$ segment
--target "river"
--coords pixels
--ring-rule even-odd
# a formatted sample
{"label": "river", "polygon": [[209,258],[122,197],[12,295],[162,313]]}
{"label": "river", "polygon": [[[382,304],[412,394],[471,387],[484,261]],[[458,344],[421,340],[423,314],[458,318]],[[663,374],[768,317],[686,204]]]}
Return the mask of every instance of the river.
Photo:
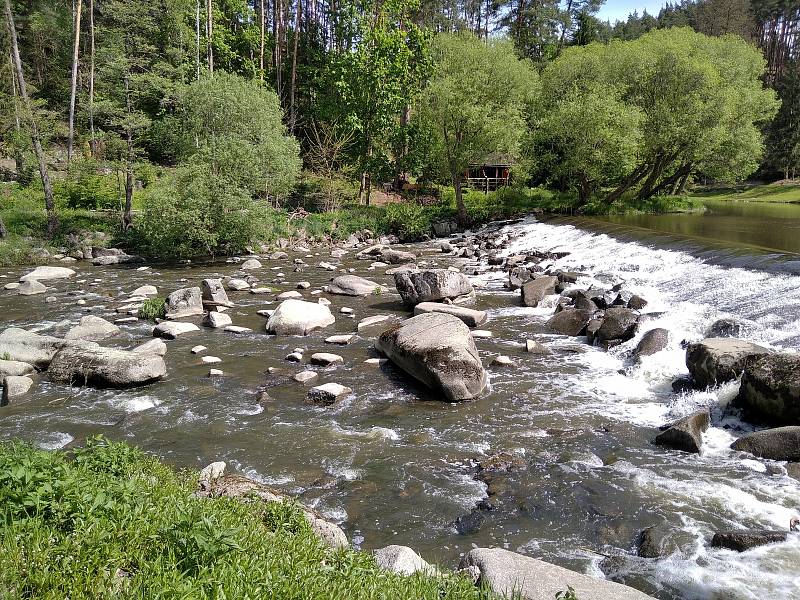
{"label": "river", "polygon": [[[233,323],[254,330],[240,335],[205,329],[168,342],[167,380],[144,388],[121,392],[66,388],[41,378],[29,399],[0,409],[0,439],[22,438],[47,448],[58,448],[97,432],[137,444],[176,466],[198,468],[214,460],[226,460],[230,468],[295,495],[341,525],[358,546],[368,550],[392,543],[411,546],[429,561],[452,567],[473,544],[499,546],[629,584],[662,599],[729,599],[800,598],[800,542],[799,538],[740,554],[707,548],[716,529],[754,527],[787,530],[790,518],[800,512],[800,482],[787,476],[782,464],[734,453],[728,444],[751,428],[729,406],[736,383],[709,392],[673,393],[671,382],[686,373],[680,341],[699,339],[710,324],[724,315],[742,320],[747,338],[778,348],[800,349],[800,264],[792,253],[800,251],[800,213],[780,218],[767,207],[756,227],[749,215],[735,215],[729,213],[617,219],[562,218],[540,221],[531,218],[506,228],[514,238],[506,253],[537,249],[569,251],[554,266],[586,272],[577,285],[625,283],[625,288],[648,299],[649,327],[666,327],[671,333],[670,347],[634,366],[628,354],[639,338],[607,352],[547,332],[544,323],[553,311],[555,296],[538,308],[519,307],[518,294],[503,290],[505,275],[482,262],[446,258],[431,244],[409,247],[431,266],[455,264],[478,271],[478,307],[489,311],[492,338],[476,340],[485,365],[497,354],[511,355],[516,367],[489,367],[491,388],[480,400],[456,405],[435,401],[390,366],[380,368],[364,364],[380,326],[362,332],[350,345],[332,348],[322,340],[331,334],[355,332],[355,321],[374,314],[404,314],[394,294],[357,299],[329,295],[337,323],[306,338],[268,337],[256,310],[276,306],[272,297],[231,291]],[[0,291],[4,326],[16,325],[59,336],[88,311],[110,319],[130,291],[143,284],[155,284],[162,295],[206,278],[236,273],[233,262],[138,269],[77,265],[78,277],[54,283],[46,295],[26,297]],[[529,467],[509,480],[498,505],[477,533],[459,536],[452,523],[487,495],[485,485],[473,479],[473,463],[501,450],[521,455]],[[355,394],[335,407],[321,408],[304,402],[305,388],[290,379],[301,368],[283,359],[296,347],[342,354],[345,364],[321,371],[318,383],[332,381],[352,387]],[[652,445],[658,426],[708,405],[713,420],[701,455],[687,455]],[[287,260],[269,261],[256,273],[266,286],[285,272],[285,282],[271,285],[277,291],[294,289],[296,281],[308,280],[314,291],[333,276],[314,265],[330,256],[290,252]],[[684,551],[658,560],[634,556],[638,532],[652,525],[678,530]],[[130,347],[149,338],[153,326],[139,320],[107,344]],[[190,348],[201,343],[222,360],[223,377],[212,379]],[[380,283],[390,284],[391,278],[349,254],[340,264]],[[550,356],[527,355],[520,345],[533,337],[554,350]],[[310,266],[295,274],[293,260],[302,256]],[[259,404],[256,391],[266,386],[272,399]],[[338,312],[343,306],[354,308],[354,320]],[[12,281],[25,271],[15,268],[4,273]]]}

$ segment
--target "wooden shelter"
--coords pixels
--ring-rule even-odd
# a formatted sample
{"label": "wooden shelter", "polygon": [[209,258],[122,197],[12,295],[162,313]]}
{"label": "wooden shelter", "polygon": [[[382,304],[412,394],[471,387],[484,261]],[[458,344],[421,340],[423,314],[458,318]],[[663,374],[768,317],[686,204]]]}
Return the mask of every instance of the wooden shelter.
{"label": "wooden shelter", "polygon": [[510,156],[497,153],[489,154],[482,162],[470,164],[469,170],[465,173],[465,179],[469,186],[474,189],[486,192],[493,191],[499,188],[510,184],[511,174],[510,170],[513,162]]}

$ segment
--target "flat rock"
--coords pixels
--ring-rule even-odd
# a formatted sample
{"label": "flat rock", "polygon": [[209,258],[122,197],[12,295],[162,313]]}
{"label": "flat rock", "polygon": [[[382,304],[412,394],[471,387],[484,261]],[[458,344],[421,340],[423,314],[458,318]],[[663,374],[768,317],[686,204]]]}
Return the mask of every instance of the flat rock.
{"label": "flat rock", "polygon": [[72,269],[64,267],[39,266],[32,271],[20,277],[19,281],[22,282],[33,280],[39,281],[68,278],[73,276],[77,273]]}
{"label": "flat rock", "polygon": [[520,600],[553,600],[559,592],[564,592],[571,586],[580,600],[654,600],[650,596],[624,585],[578,573],[546,562],[499,548],[475,548],[467,553],[460,565],[461,570],[476,566],[479,573],[478,585],[485,585],[495,593]]}
{"label": "flat rock", "polygon": [[325,405],[331,405],[352,393],[352,389],[336,383],[329,383],[311,388],[308,393],[308,398],[315,403]]}
{"label": "flat rock", "polygon": [[163,378],[166,374],[166,366],[162,357],[154,354],[145,354],[111,348],[103,348],[92,342],[82,342],[81,345],[65,346],[54,357],[48,370],[48,376],[51,381],[76,385],[92,385],[98,387],[122,388],[146,384]]}
{"label": "flat rock", "polygon": [[380,254],[380,257],[383,262],[390,264],[395,264],[412,263],[417,259],[416,255],[410,252],[402,251],[390,248],[383,248]]}
{"label": "flat rock", "polygon": [[328,293],[336,295],[357,296],[367,296],[373,294],[385,293],[387,289],[375,282],[355,275],[342,275],[333,279],[327,288]]}
{"label": "flat rock", "polygon": [[735,450],[749,453],[761,458],[780,461],[790,461],[795,462],[800,461],[800,426],[785,426],[746,434],[735,441],[730,447]]}
{"label": "flat rock", "polygon": [[27,296],[40,294],[45,292],[48,289],[45,285],[34,279],[29,279],[19,284],[16,289],[18,295]]}
{"label": "flat rock", "polygon": [[232,325],[227,325],[223,328],[225,332],[237,334],[242,334],[247,333],[252,331],[252,329],[247,327]]}
{"label": "flat rock", "polygon": [[50,336],[42,335],[27,331],[21,328],[9,327],[0,334],[0,355],[6,360],[30,364],[40,369],[45,369],[56,353],[67,344],[74,343]]}
{"label": "flat rock", "polygon": [[193,354],[198,354],[203,352],[208,349],[207,348],[206,346],[200,345],[196,345],[189,350]]}
{"label": "flat rock", "polygon": [[473,339],[467,326],[459,318],[443,313],[425,313],[413,317],[393,326],[381,333],[375,347],[403,371],[429,387],[442,393],[445,400],[450,401],[470,400],[480,394],[486,386],[488,378],[481,362]]}
{"label": "flat rock", "polygon": [[192,323],[172,321],[165,321],[155,326],[153,330],[153,336],[169,339],[174,339],[183,334],[201,330],[198,326]]}
{"label": "flat rock", "polygon": [[0,381],[7,376],[24,376],[35,372],[34,366],[28,363],[19,361],[0,359]]}
{"label": "flat rock", "polygon": [[423,302],[418,304],[414,308],[414,314],[416,315],[435,312],[449,314],[455,316],[465,323],[468,327],[475,327],[481,325],[487,321],[488,317],[486,312],[450,304],[445,304],[434,302]]}
{"label": "flat rock", "polygon": [[286,291],[281,293],[277,295],[277,300],[298,299],[302,299],[303,297],[301,293],[292,289],[291,291]]}
{"label": "flat rock", "polygon": [[707,338],[699,342],[690,344],[686,350],[686,365],[696,385],[701,388],[705,388],[733,380],[739,377],[748,365],[753,363],[759,358],[770,353],[769,349],[745,340],[733,338]]}
{"label": "flat rock", "polygon": [[282,302],[270,317],[266,325],[266,332],[278,335],[307,335],[314,330],[326,327],[335,322],[335,318],[328,307],[317,303],[306,302],[301,300],[291,299]]}
{"label": "flat rock", "polygon": [[393,318],[393,315],[372,315],[374,316],[367,317],[359,321],[357,325],[358,330],[364,329],[386,321]]}
{"label": "flat rock", "polygon": [[756,547],[774,543],[785,542],[787,538],[787,532],[764,530],[743,530],[741,531],[722,531],[716,532],[711,541],[711,546],[717,548],[725,548],[739,552],[743,552]]}
{"label": "flat rock", "polygon": [[331,336],[325,339],[325,342],[330,344],[345,345],[349,344],[353,340],[355,336],[352,334],[343,334]]}
{"label": "flat rock", "polygon": [[303,383],[303,384],[313,380],[318,377],[318,373],[310,370],[306,370],[301,372],[294,375],[293,378],[296,382]]}
{"label": "flat rock", "polygon": [[98,341],[117,335],[121,331],[119,327],[102,318],[92,315],[88,315],[81,318],[78,325],[71,328],[65,335],[65,339],[70,340],[75,340]]}
{"label": "flat rock", "polygon": [[212,328],[222,328],[232,324],[232,319],[228,314],[215,311],[211,311],[206,314],[203,324]]}
{"label": "flat rock", "polygon": [[343,357],[332,353],[316,353],[311,356],[310,360],[311,364],[323,366],[329,366],[334,364],[343,363],[344,361]]}
{"label": "flat rock", "polygon": [[152,285],[144,285],[137,288],[130,293],[131,296],[157,296],[158,292],[156,287]]}

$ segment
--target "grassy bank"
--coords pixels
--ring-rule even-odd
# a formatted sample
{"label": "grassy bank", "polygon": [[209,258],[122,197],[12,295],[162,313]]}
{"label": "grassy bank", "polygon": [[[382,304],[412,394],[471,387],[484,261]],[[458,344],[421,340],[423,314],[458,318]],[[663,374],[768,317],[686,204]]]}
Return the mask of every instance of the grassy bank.
{"label": "grassy bank", "polygon": [[[124,236],[120,230],[119,210],[75,208],[74,190],[55,194],[61,227],[55,240],[43,240],[46,222],[41,190],[34,186],[23,188],[15,184],[4,184],[0,189],[0,213],[10,233],[0,245],[0,266],[47,262],[47,255],[74,249],[91,233],[91,244],[117,246],[154,259],[169,257],[191,257],[196,253],[182,243],[188,232],[202,231],[209,240],[217,236],[213,226],[204,225],[202,213],[180,212],[161,220],[167,224],[156,237],[142,233],[150,187],[135,195],[134,229]],[[433,225],[440,221],[456,221],[456,203],[452,188],[439,188],[438,199],[419,204],[413,197],[401,203],[391,203],[380,206],[362,206],[352,203],[352,189],[339,190],[335,210],[318,212],[320,191],[308,186],[303,195],[292,198],[295,208],[298,204],[310,212],[301,217],[289,210],[275,209],[264,203],[256,204],[257,209],[246,219],[248,234],[213,251],[218,254],[240,253],[247,247],[274,243],[279,239],[307,243],[342,240],[367,228],[376,235],[396,234],[404,241],[414,241],[433,233]],[[672,212],[696,209],[700,200],[674,197],[660,197],[641,202],[631,198],[624,198],[610,206],[598,201],[580,207],[574,195],[557,193],[539,188],[508,187],[487,194],[477,191],[467,191],[464,196],[470,226],[542,212],[564,214],[599,214],[641,212]],[[81,197],[81,203],[91,205],[94,199]],[[239,231],[234,221],[228,228],[233,232]],[[162,214],[155,210],[157,219]]]}
{"label": "grassy bank", "polygon": [[800,183],[790,182],[780,182],[769,184],[747,185],[732,189],[701,191],[696,193],[692,196],[699,199],[709,199],[731,201],[764,202],[771,203],[800,203]]}
{"label": "grassy bank", "polygon": [[0,598],[246,598],[473,599],[490,597],[465,578],[453,575],[436,578],[419,575],[405,577],[379,570],[370,554],[348,550],[334,551],[321,545],[296,507],[283,503],[243,502],[228,498],[195,498],[196,474],[179,474],[134,448],[95,437],[85,448],[68,453],[42,451],[20,444],[0,445]]}

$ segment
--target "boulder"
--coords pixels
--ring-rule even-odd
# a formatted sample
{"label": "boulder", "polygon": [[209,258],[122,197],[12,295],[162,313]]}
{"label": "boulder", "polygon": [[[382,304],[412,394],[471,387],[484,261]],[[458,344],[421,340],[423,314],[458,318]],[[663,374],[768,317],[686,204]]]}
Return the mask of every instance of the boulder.
{"label": "boulder", "polygon": [[428,386],[443,393],[445,399],[449,401],[469,400],[481,393],[487,384],[487,374],[481,362],[473,339],[467,326],[455,316],[442,313],[428,313],[415,316],[382,332],[376,342],[376,348],[383,353],[397,366],[408,374]]}
{"label": "boulder", "polygon": [[402,271],[394,274],[395,285],[404,303],[409,306],[414,306],[422,302],[439,301],[447,299],[453,299],[474,293],[473,286],[465,275],[445,269],[434,269],[436,270],[413,271]]}
{"label": "boulder", "polygon": [[568,587],[572,587],[580,600],[654,600],[650,596],[624,585],[578,573],[549,563],[500,548],[474,548],[461,559],[460,569],[475,567],[479,570],[478,585],[484,585],[497,594],[524,600],[552,600],[558,593],[567,591]]}
{"label": "boulder", "polygon": [[352,389],[335,383],[329,383],[311,388],[308,393],[308,399],[315,403],[325,405],[331,405],[338,401],[346,397],[352,393]]}
{"label": "boulder", "polygon": [[554,332],[562,335],[573,336],[583,335],[586,331],[587,325],[592,315],[591,311],[578,309],[566,309],[557,313],[547,321],[547,327]]}
{"label": "boulder", "polygon": [[435,573],[435,569],[424,560],[415,552],[410,547],[395,545],[391,545],[374,551],[374,556],[378,567],[402,575],[412,575],[413,573],[420,572],[431,575]]}
{"label": "boulder", "polygon": [[72,340],[99,341],[111,337],[120,333],[121,329],[117,326],[102,318],[92,315],[88,315],[81,318],[78,325],[71,328],[65,335],[65,339]]}
{"label": "boulder", "polygon": [[711,546],[717,548],[725,548],[739,552],[743,552],[753,548],[773,543],[785,542],[787,538],[787,532],[780,531],[760,530],[743,530],[741,531],[724,531],[716,532],[711,541]]}
{"label": "boulder", "polygon": [[655,441],[656,444],[666,446],[687,452],[696,453],[700,453],[702,446],[702,433],[706,431],[710,424],[710,414],[708,410],[699,411],[680,419],[656,436]]}
{"label": "boulder", "polygon": [[452,315],[458,318],[462,321],[469,327],[476,327],[481,325],[486,322],[488,317],[486,312],[459,306],[434,302],[423,302],[414,306],[414,315],[426,313],[443,313]]}
{"label": "boulder", "polygon": [[735,450],[749,453],[761,458],[780,461],[790,461],[795,462],[800,461],[800,426],[785,426],[746,434],[735,441],[730,447]]}
{"label": "boulder", "polygon": [[736,379],[744,371],[746,367],[760,357],[770,353],[768,349],[748,341],[732,338],[707,338],[699,342],[689,344],[686,350],[686,365],[696,385],[701,389]]}
{"label": "boulder", "polygon": [[375,282],[355,275],[342,275],[333,279],[327,289],[328,293],[336,295],[357,296],[367,296],[376,293],[381,293],[387,290]]}
{"label": "boulder", "polygon": [[91,263],[96,266],[106,266],[118,264],[125,264],[130,263],[143,262],[142,258],[138,256],[129,255],[121,251],[117,254],[112,254],[97,256],[91,259]]}
{"label": "boulder", "polygon": [[410,252],[403,251],[387,248],[380,253],[381,260],[389,264],[397,264],[412,263],[417,259],[416,255]]}
{"label": "boulder", "polygon": [[199,331],[199,327],[193,323],[177,322],[173,322],[165,321],[155,326],[153,330],[153,336],[169,339],[174,339],[183,334],[195,331]]}
{"label": "boulder", "polygon": [[177,290],[168,295],[165,302],[166,319],[176,319],[203,314],[204,310],[200,287],[190,287]]}
{"label": "boulder", "polygon": [[262,263],[257,259],[253,258],[245,261],[241,264],[240,268],[243,270],[253,270],[262,268]]}
{"label": "boulder", "polygon": [[707,331],[705,337],[710,338],[716,338],[739,337],[742,332],[742,324],[738,321],[732,318],[723,318],[714,322]]}
{"label": "boulder", "polygon": [[630,309],[623,307],[612,307],[607,309],[603,318],[600,326],[594,337],[601,343],[613,340],[621,340],[625,341],[634,337],[635,332],[639,319],[638,313]]}
{"label": "boulder", "polygon": [[25,394],[30,390],[34,382],[30,377],[24,376],[6,376],[3,380],[2,405],[6,405],[16,398]]}
{"label": "boulder", "polygon": [[236,278],[232,278],[227,281],[227,286],[229,290],[236,291],[240,291],[249,289],[251,287],[249,283],[242,279]]}
{"label": "boulder", "polygon": [[310,363],[313,364],[323,366],[329,366],[334,364],[343,363],[344,361],[343,357],[332,353],[327,353],[321,352],[321,353],[313,353],[310,359]]}
{"label": "boulder", "polygon": [[525,344],[525,348],[526,352],[538,355],[548,355],[553,354],[551,350],[539,342],[537,341],[528,339]]}
{"label": "boulder", "polygon": [[278,335],[308,335],[311,331],[329,326],[335,322],[335,318],[328,307],[317,303],[313,303],[295,299],[290,299],[282,302],[270,317],[266,325],[266,332]]}
{"label": "boulder", "polygon": [[209,309],[221,306],[224,307],[232,307],[233,304],[228,297],[222,283],[222,280],[218,278],[206,279],[201,281],[202,301],[204,308]]}
{"label": "boulder", "polygon": [[639,358],[655,354],[663,350],[668,346],[670,337],[669,330],[662,328],[655,328],[645,333],[640,340],[634,350],[634,357]]}
{"label": "boulder", "polygon": [[694,538],[691,533],[664,525],[649,527],[641,531],[637,540],[637,556],[644,558],[659,558],[668,556],[675,553],[690,552],[694,544]]}
{"label": "boulder", "polygon": [[73,276],[77,273],[71,269],[63,267],[39,266],[32,271],[20,277],[19,281],[23,282],[31,280],[42,281],[47,280],[68,278]]}
{"label": "boulder", "polygon": [[46,368],[56,353],[69,342],[51,336],[41,335],[18,328],[10,327],[0,333],[0,356],[7,360],[26,363],[30,364],[40,369]]}
{"label": "boulder", "polygon": [[132,349],[132,352],[143,354],[154,354],[158,356],[164,356],[167,351],[167,347],[163,340],[159,338],[154,338]]}
{"label": "boulder", "polygon": [[232,324],[232,320],[229,314],[216,311],[211,311],[206,314],[203,324],[209,327],[216,328],[222,328]]}
{"label": "boulder", "polygon": [[281,301],[285,300],[294,299],[302,299],[303,297],[301,293],[295,290],[286,291],[281,293],[277,295],[276,299]]}
{"label": "boulder", "polygon": [[745,367],[738,396],[736,402],[750,415],[767,422],[783,425],[800,425],[800,354],[768,354],[758,358]]}
{"label": "boulder", "polygon": [[45,285],[34,279],[29,279],[19,284],[16,289],[18,295],[29,296],[43,293],[48,289]]}
{"label": "boulder", "polygon": [[527,282],[522,285],[522,290],[521,295],[524,306],[531,307],[536,307],[547,296],[555,293],[555,287],[558,282],[558,278],[551,276],[541,276]]}
{"label": "boulder", "polygon": [[30,374],[36,371],[32,364],[24,362],[12,360],[6,360],[0,359],[0,381],[7,376],[21,376]]}
{"label": "boulder", "polygon": [[532,279],[534,275],[533,271],[525,267],[514,267],[509,271],[507,288],[514,290],[521,288],[524,284]]}
{"label": "boulder", "polygon": [[92,342],[84,342],[79,345],[66,346],[55,355],[48,370],[48,376],[53,382],[101,387],[121,388],[142,385],[158,380],[166,375],[166,366],[162,357],[154,354],[145,354],[110,348],[103,348]]}
{"label": "boulder", "polygon": [[158,292],[156,287],[152,285],[144,285],[137,288],[131,292],[130,296],[156,296]]}

